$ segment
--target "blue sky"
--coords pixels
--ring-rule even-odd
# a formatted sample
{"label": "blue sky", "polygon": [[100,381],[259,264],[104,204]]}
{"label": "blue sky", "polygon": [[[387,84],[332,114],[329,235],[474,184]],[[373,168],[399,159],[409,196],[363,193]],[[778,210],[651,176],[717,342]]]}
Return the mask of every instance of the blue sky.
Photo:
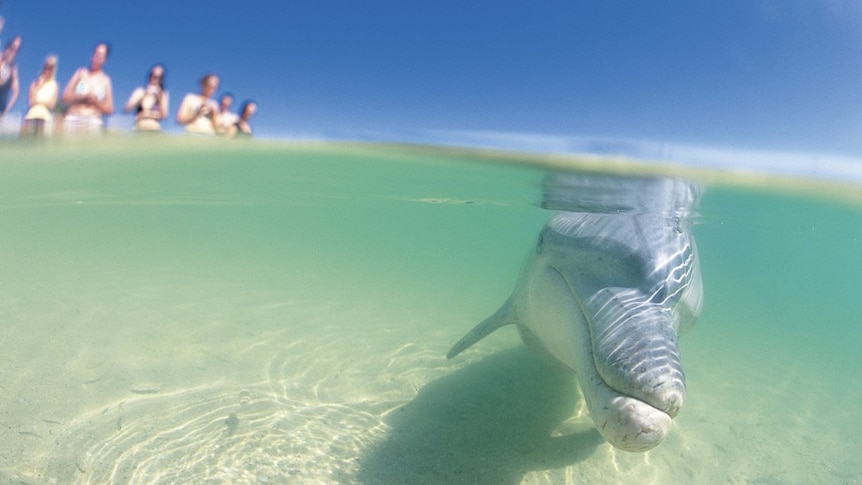
{"label": "blue sky", "polygon": [[154,61],[166,63],[173,110],[185,92],[196,90],[199,76],[209,70],[221,75],[223,87],[239,99],[254,98],[261,107],[253,125],[262,136],[298,137],[420,138],[427,133],[503,133],[557,137],[596,137],[747,149],[815,152],[862,158],[862,2],[834,0],[739,0],[672,2],[546,0],[542,1],[400,0],[233,1],[163,0],[128,2],[113,0],[2,0],[0,14],[7,18],[2,40],[19,33],[24,37],[18,61],[23,85],[31,82],[48,52],[60,55],[59,80],[64,84],[75,68],[86,64],[95,42],[108,39],[113,50],[105,69],[114,80],[116,102],[121,105]]}

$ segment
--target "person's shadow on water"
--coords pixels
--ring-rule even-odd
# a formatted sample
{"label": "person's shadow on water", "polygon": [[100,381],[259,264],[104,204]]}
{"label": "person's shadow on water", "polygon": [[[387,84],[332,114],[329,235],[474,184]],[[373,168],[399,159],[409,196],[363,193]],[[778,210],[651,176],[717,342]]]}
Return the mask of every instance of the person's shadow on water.
{"label": "person's shadow on water", "polygon": [[360,459],[359,482],[367,485],[386,484],[519,484],[528,471],[558,468],[574,464],[590,456],[603,441],[596,429],[553,438],[552,433],[558,425],[571,416],[581,398],[574,375],[544,360],[523,345],[490,356],[424,386],[413,401],[392,412],[386,419],[389,429],[382,441],[369,448]]}

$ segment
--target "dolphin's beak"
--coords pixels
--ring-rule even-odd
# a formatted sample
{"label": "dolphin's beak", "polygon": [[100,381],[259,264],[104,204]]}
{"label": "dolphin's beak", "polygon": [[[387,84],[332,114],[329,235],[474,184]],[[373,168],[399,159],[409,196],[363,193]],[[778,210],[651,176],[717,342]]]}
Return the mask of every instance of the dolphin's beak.
{"label": "dolphin's beak", "polygon": [[597,371],[603,380],[614,390],[642,401],[675,418],[684,404],[685,392],[685,378],[680,357],[677,334],[672,313],[666,306],[652,302],[650,298],[636,289],[626,288],[605,288],[593,295],[585,304],[588,324],[590,328],[593,357]]}
{"label": "dolphin's beak", "polygon": [[648,298],[639,298],[636,290],[617,288],[604,288],[585,301],[581,301],[563,273],[553,269],[543,272],[544,277],[536,280],[534,298],[545,310],[544,316],[550,321],[566,320],[572,332],[570,341],[573,363],[588,408],[598,430],[609,443],[622,450],[636,452],[645,451],[658,445],[670,431],[672,420],[682,406],[684,399],[684,380],[676,343],[676,335],[671,314],[660,306],[649,302]]}

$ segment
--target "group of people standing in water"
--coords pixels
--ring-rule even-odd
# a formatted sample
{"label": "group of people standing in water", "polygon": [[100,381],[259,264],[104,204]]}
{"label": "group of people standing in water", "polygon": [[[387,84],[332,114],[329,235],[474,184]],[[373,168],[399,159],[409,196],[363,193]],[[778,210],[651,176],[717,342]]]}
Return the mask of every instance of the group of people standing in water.
{"label": "group of people standing in water", "polygon": [[[100,43],[95,46],[88,66],[77,69],[61,92],[56,80],[57,56],[47,56],[38,77],[30,84],[28,92],[28,109],[21,124],[21,136],[55,133],[75,134],[104,132],[106,118],[114,113],[114,101],[111,79],[103,70],[110,51],[108,43]],[[228,93],[222,94],[217,103],[214,96],[219,87],[219,76],[207,73],[200,79],[200,92],[185,94],[176,113],[176,121],[189,133],[229,137],[249,137],[253,134],[250,122],[258,107],[254,101],[247,101],[242,104],[238,114],[231,111],[233,96]],[[141,132],[162,132],[164,121],[169,117],[169,97],[165,85],[165,65],[157,64],[149,70],[145,84],[132,92],[124,108],[125,113],[134,113],[135,119],[133,130]],[[19,95],[19,81],[15,59],[21,44],[21,36],[12,39],[4,46],[0,60],[0,119],[4,116],[15,103]],[[65,106],[61,114],[58,106]]]}
{"label": "group of people standing in water", "polygon": [[[186,132],[207,135],[219,135],[229,137],[250,137],[252,133],[250,122],[257,109],[256,103],[248,100],[242,104],[239,114],[232,112],[233,96],[229,93],[222,94],[217,103],[213,97],[219,87],[219,78],[214,74],[205,74],[200,81],[200,93],[186,93],[175,116],[177,123],[184,126]],[[140,131],[161,131],[161,121],[168,117],[168,94],[164,87],[165,67],[157,63],[149,71],[145,85],[137,88],[133,91],[125,106],[125,112],[136,112],[134,129]]]}

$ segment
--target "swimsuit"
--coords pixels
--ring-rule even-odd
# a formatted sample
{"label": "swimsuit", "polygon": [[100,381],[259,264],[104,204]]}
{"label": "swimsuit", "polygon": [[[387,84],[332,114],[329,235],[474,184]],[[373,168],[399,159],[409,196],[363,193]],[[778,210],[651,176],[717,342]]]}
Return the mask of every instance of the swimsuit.
{"label": "swimsuit", "polygon": [[137,114],[134,129],[138,131],[161,131],[160,118],[160,114],[161,108],[160,104],[161,96],[151,92],[145,91],[141,98],[136,110]]}
{"label": "swimsuit", "polygon": [[69,114],[64,117],[64,132],[68,134],[94,134],[101,133],[103,124],[102,117],[97,115],[75,114]]}
{"label": "swimsuit", "polygon": [[96,84],[95,86],[91,85],[90,79],[91,79],[86,69],[82,74],[74,90],[75,94],[82,96],[92,92],[99,101],[103,100],[106,94],[105,86],[100,83]]}

